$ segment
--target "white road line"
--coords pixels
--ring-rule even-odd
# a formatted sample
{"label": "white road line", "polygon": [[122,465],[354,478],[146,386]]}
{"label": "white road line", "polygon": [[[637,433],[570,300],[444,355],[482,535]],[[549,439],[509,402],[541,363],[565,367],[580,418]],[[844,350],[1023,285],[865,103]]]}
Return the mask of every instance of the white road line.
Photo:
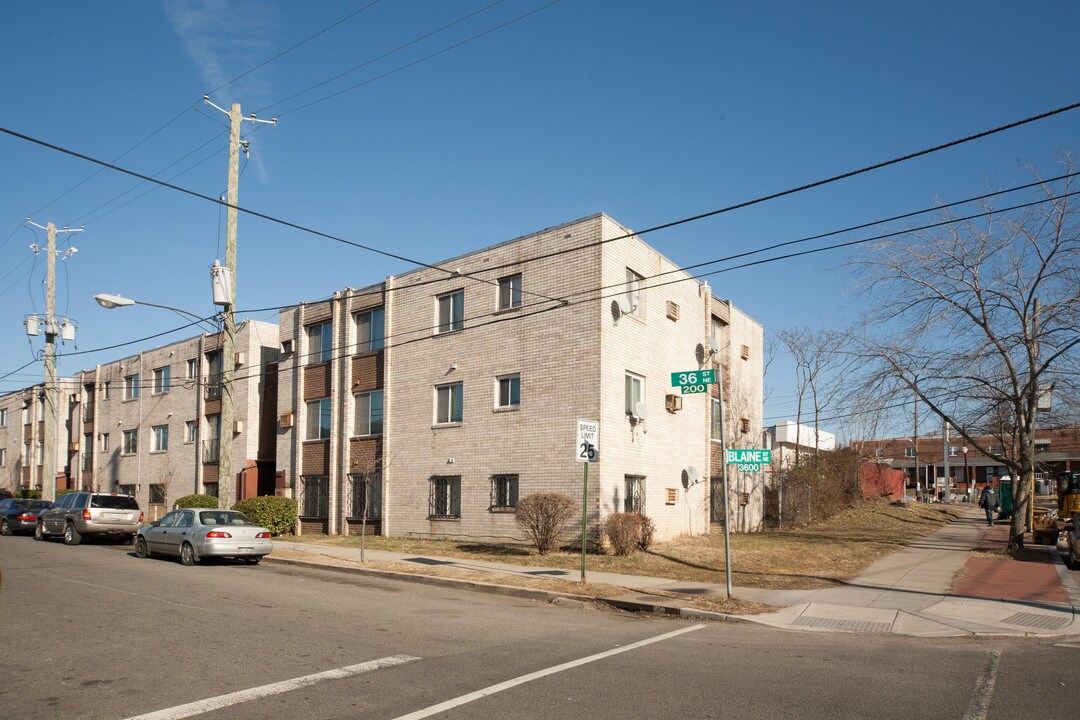
{"label": "white road line", "polygon": [[974,694],[962,720],[986,720],[993,693],[1000,661],[1001,650],[992,650],[989,654],[989,662],[977,681]]}
{"label": "white road line", "polygon": [[658,642],[705,627],[699,624],[611,650],[589,656],[538,671],[479,690],[399,717],[394,720],[419,720],[497,693],[531,681],[569,669]]}
{"label": "white road line", "polygon": [[414,661],[420,658],[404,655],[396,655],[358,664],[335,669],[223,695],[129,718],[126,720],[179,720],[237,704],[298,689],[328,680],[345,678],[380,669]]}

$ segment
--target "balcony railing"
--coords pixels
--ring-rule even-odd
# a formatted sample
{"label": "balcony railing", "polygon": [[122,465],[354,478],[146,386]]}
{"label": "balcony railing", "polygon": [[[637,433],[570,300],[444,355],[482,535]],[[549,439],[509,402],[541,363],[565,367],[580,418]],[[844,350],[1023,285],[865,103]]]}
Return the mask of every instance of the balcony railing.
{"label": "balcony railing", "polygon": [[203,441],[203,463],[218,463],[220,459],[220,441],[217,439],[209,439]]}
{"label": "balcony railing", "polygon": [[87,472],[92,471],[93,467],[92,459],[93,460],[92,455],[88,454],[83,454],[81,466],[82,470]]}
{"label": "balcony railing", "polygon": [[221,399],[222,389],[221,382],[215,382],[213,383],[208,383],[205,387],[205,401],[211,401]]}

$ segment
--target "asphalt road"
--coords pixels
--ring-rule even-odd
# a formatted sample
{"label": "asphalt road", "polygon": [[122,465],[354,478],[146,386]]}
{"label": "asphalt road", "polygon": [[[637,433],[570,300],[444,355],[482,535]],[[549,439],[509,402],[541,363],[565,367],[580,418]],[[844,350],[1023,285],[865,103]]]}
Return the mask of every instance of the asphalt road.
{"label": "asphalt road", "polygon": [[0,661],[0,710],[6,718],[126,719],[144,715],[157,720],[191,717],[216,719],[356,718],[393,720],[407,718],[610,718],[652,720],[667,718],[873,718],[883,720],[1077,717],[1080,713],[1080,640],[926,639],[785,632],[756,626],[653,618],[280,565],[213,564],[186,568],[169,559],[136,560],[129,547],[94,543],[71,547],[18,536],[0,538],[2,648]]}

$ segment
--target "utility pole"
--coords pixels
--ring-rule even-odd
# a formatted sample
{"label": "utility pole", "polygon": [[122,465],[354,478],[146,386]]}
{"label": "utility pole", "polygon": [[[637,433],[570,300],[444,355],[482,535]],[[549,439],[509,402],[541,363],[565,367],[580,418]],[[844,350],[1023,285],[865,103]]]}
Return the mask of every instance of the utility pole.
{"label": "utility pole", "polygon": [[949,458],[950,452],[950,430],[948,422],[943,419],[943,475],[944,473],[942,501],[946,499],[949,491],[950,473],[950,462]]}
{"label": "utility pole", "polygon": [[[58,394],[55,361],[55,337],[63,332],[65,338],[74,339],[74,325],[65,320],[62,326],[57,321],[55,314],[55,282],[56,238],[57,232],[74,233],[83,230],[65,228],[58,230],[53,222],[49,221],[45,227],[32,222],[27,218],[28,223],[47,232],[46,264],[47,268],[46,295],[44,370],[45,389],[44,394],[44,408],[42,470],[42,499],[55,501],[58,427],[57,398]],[[30,333],[30,323],[27,323],[28,334],[35,334],[37,329]],[[70,248],[66,256],[76,251]],[[35,245],[31,245],[36,252],[40,249]]]}
{"label": "utility pole", "polygon": [[[276,117],[269,120],[260,120],[253,114],[248,118],[242,118],[240,103],[233,103],[228,112],[214,104],[204,94],[204,102],[229,115],[230,127],[227,200],[225,285],[227,292],[223,303],[223,335],[221,364],[222,368],[220,414],[218,499],[219,507],[227,508],[232,506],[232,443],[234,431],[232,384],[235,366],[235,320],[234,311],[236,304],[236,249],[239,167],[239,152],[242,145],[246,154],[249,148],[247,141],[241,141],[240,134],[241,122],[246,119],[254,123],[276,124]],[[215,296],[215,304],[220,300]],[[212,276],[217,279],[212,269]]]}

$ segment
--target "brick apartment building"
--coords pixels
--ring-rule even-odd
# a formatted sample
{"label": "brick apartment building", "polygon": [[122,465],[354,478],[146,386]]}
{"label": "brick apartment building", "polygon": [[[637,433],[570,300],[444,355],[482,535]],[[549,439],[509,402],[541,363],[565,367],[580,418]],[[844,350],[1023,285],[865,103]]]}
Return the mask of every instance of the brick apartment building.
{"label": "brick apartment building", "polygon": [[[77,460],[72,463],[72,487],[133,494],[151,519],[158,516],[178,498],[193,493],[217,494],[221,433],[227,429],[220,427],[221,333],[207,334],[158,347],[77,373],[72,380],[70,425],[73,429],[70,447]],[[278,329],[276,324],[247,320],[237,326],[233,390],[234,412],[232,467],[235,473],[231,494],[234,499],[274,493],[276,387],[274,374],[278,352]],[[261,415],[268,408],[267,423]]]}
{"label": "brick apartment building", "polygon": [[[682,395],[671,384],[671,373],[715,367],[724,377],[728,446],[753,448],[761,440],[763,328],[602,213],[438,263],[454,273],[423,267],[363,289],[346,289],[328,300],[281,311],[277,457],[283,483],[299,500],[302,532],[356,533],[365,530],[399,536],[523,540],[511,514],[518,499],[537,492],[557,492],[580,499],[583,465],[575,460],[575,428],[578,418],[600,421],[600,462],[590,467],[588,513],[593,532],[611,512],[638,510],[655,520],[658,539],[706,531],[722,518],[717,386],[708,393]],[[762,487],[752,478],[734,478],[730,518],[747,529],[760,527]]]}
{"label": "brick apartment building", "polygon": [[[46,476],[43,468],[45,400],[44,383],[0,395],[0,488],[14,492],[23,489],[40,489]],[[58,428],[56,440],[56,463],[52,471],[57,479],[57,488],[71,487],[72,455],[69,432],[72,407],[70,400],[76,386],[72,378],[58,378],[57,408]]]}

